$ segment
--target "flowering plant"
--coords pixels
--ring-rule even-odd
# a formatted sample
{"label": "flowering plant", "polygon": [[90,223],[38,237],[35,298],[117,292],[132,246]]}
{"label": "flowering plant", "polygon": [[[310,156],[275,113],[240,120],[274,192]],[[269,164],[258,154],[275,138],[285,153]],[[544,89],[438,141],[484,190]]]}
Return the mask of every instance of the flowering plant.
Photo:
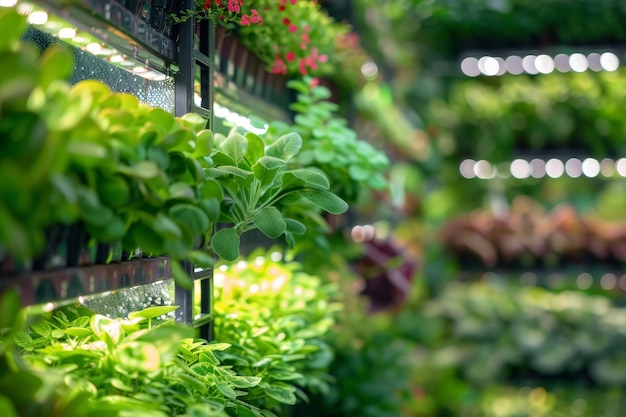
{"label": "flowering plant", "polygon": [[246,4],[262,12],[264,25],[244,26],[240,28],[241,42],[245,45],[264,61],[273,73],[286,75],[291,74],[312,75],[317,76],[330,74],[334,69],[334,55],[336,39],[348,31],[347,25],[335,22],[314,0],[246,0]]}
{"label": "flowering plant", "polygon": [[215,24],[219,24],[224,26],[235,25],[249,26],[254,24],[259,25],[263,25],[263,18],[259,13],[257,9],[249,7],[248,2],[244,5],[244,0],[194,0],[194,9],[182,10],[179,15],[172,16],[174,22],[177,23],[183,22],[191,18],[200,20],[203,19],[210,20]]}

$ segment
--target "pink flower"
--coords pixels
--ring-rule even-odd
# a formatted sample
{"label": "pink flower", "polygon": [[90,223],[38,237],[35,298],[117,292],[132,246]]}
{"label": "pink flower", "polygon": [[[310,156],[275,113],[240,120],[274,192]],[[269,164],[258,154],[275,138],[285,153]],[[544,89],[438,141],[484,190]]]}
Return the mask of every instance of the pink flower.
{"label": "pink flower", "polygon": [[294,52],[290,51],[289,50],[286,54],[285,59],[286,57],[287,62],[291,62],[296,59],[296,54]]}
{"label": "pink flower", "polygon": [[290,2],[293,6],[294,5],[297,3],[297,0],[290,0]]}
{"label": "pink flower", "polygon": [[279,58],[277,58],[272,67],[272,73],[275,74],[281,74],[286,75],[287,73],[287,68],[283,60]]}
{"label": "pink flower", "polygon": [[299,70],[302,75],[307,75],[307,72],[306,63],[304,59],[300,59],[299,64]]}
{"label": "pink flower", "polygon": [[303,42],[300,44],[300,48],[303,50],[306,50],[307,48],[307,44]]}
{"label": "pink flower", "polygon": [[292,33],[296,32],[298,29],[297,25],[291,24],[289,26],[289,31]]}
{"label": "pink flower", "polygon": [[251,24],[250,16],[246,15],[244,15],[241,17],[240,24],[243,26],[250,26]]}
{"label": "pink flower", "polygon": [[304,42],[309,43],[310,43],[310,39],[307,33],[303,33],[301,34],[301,38],[302,38]]}

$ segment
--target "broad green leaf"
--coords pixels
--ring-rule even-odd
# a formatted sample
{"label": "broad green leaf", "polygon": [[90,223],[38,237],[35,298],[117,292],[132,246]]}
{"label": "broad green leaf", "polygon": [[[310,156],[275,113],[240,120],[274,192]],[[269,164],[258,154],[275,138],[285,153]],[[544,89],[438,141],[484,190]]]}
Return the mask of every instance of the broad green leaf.
{"label": "broad green leaf", "polygon": [[120,366],[129,371],[148,372],[158,370],[161,363],[160,354],[155,345],[146,342],[134,341],[122,343],[116,350],[117,356]]}
{"label": "broad green leaf", "polygon": [[142,310],[130,312],[128,315],[128,319],[137,319],[135,318],[148,319],[157,318],[172,312],[178,309],[178,306],[153,306]]}
{"label": "broad green leaf", "polygon": [[275,207],[271,206],[269,207],[265,207],[257,211],[254,216],[253,221],[256,227],[268,237],[274,239],[281,235],[286,229],[286,224],[280,211]]}
{"label": "broad green leaf", "polygon": [[182,232],[178,224],[164,214],[159,212],[152,221],[151,226],[158,234],[167,239],[174,239],[182,237]]}
{"label": "broad green leaf", "polygon": [[271,184],[276,176],[277,171],[281,168],[285,166],[285,161],[277,158],[267,156],[263,156],[257,163],[252,166],[252,170],[255,176],[260,182],[263,185],[267,185]]}
{"label": "broad green leaf", "polygon": [[97,178],[96,185],[97,191],[101,201],[105,204],[113,208],[118,208],[126,206],[130,199],[130,188],[128,183],[124,177],[120,175],[110,175],[108,176],[98,176]]}
{"label": "broad green leaf", "polygon": [[220,175],[231,174],[237,177],[245,179],[254,173],[253,172],[246,170],[240,168],[235,166],[224,165],[222,166],[218,166],[214,168],[211,168],[207,171],[212,172],[216,172]]}
{"label": "broad green leaf", "polygon": [[121,380],[117,378],[111,378],[109,381],[114,388],[120,391],[129,392],[134,392],[135,390],[134,388],[128,385]]}
{"label": "broad green leaf", "polygon": [[184,126],[188,127],[194,131],[198,132],[205,128],[207,124],[207,120],[198,114],[196,113],[187,113],[180,117],[179,121],[180,120]]}
{"label": "broad green leaf", "polygon": [[213,149],[214,140],[212,131],[207,129],[199,132],[196,138],[196,147],[192,157],[199,158],[203,157],[210,156]]}
{"label": "broad green leaf", "polygon": [[225,228],[216,232],[211,239],[211,245],[215,253],[221,258],[227,261],[234,261],[239,257],[240,237],[237,233],[234,228]]}
{"label": "broad green leaf", "polygon": [[311,89],[311,95],[314,100],[325,100],[331,98],[332,95],[330,91],[327,87],[319,85]]}
{"label": "broad green leaf", "polygon": [[154,162],[150,161],[142,161],[137,164],[132,166],[118,165],[117,170],[121,173],[137,179],[143,180],[147,180],[155,178],[162,172],[159,168]]}
{"label": "broad green leaf", "polygon": [[186,200],[191,201],[195,199],[195,194],[193,189],[188,184],[181,182],[177,182],[170,185],[168,189],[169,194],[171,199],[175,199]]}
{"label": "broad green leaf", "polygon": [[[160,130],[163,134],[171,130],[174,125],[176,121],[175,117],[170,113],[162,109],[157,107],[158,108],[153,108],[147,113],[146,117],[154,126]],[[148,123],[144,123],[144,127],[145,125]]]}
{"label": "broad green leaf", "polygon": [[[332,214],[340,214],[346,212],[349,207],[346,202],[331,192],[323,190],[309,189],[305,189],[303,190],[299,190],[292,193],[285,199],[280,201],[286,203],[290,200],[294,202],[299,198],[305,198],[321,209]],[[295,198],[295,201],[290,199]]]}
{"label": "broad green leaf", "polygon": [[330,183],[325,175],[316,171],[308,169],[296,169],[284,172],[281,178],[283,189],[288,189],[294,187],[308,187],[323,190],[328,190],[330,187]]}
{"label": "broad green leaf", "polygon": [[204,211],[192,204],[184,204],[176,204],[171,207],[168,212],[171,218],[179,224],[189,228],[190,231],[194,234],[203,234],[209,230],[210,224],[208,217],[204,212]]}
{"label": "broad green leaf", "polygon": [[237,165],[234,159],[230,156],[224,152],[218,150],[218,151],[213,152],[211,156],[214,166],[235,166]]}
{"label": "broad green leaf", "polygon": [[117,215],[113,215],[105,225],[96,225],[89,223],[85,224],[85,229],[90,236],[102,243],[110,243],[121,240],[127,234],[127,228],[123,219]]}
{"label": "broad green leaf", "polygon": [[285,383],[276,382],[272,384],[263,385],[263,389],[266,395],[282,403],[288,404],[292,405],[296,403],[295,388]]}
{"label": "broad green leaf", "polygon": [[51,335],[52,328],[48,322],[44,320],[40,320],[37,322],[32,324],[31,327],[37,334],[46,338],[50,337]]}
{"label": "broad green leaf", "polygon": [[236,392],[227,384],[223,382],[219,381],[215,383],[215,387],[227,398],[231,399],[235,399],[236,397]]}
{"label": "broad green leaf", "polygon": [[167,170],[169,166],[170,162],[170,157],[167,151],[159,147],[155,146],[150,146],[147,150],[147,158],[155,163],[159,168],[163,170]]}
{"label": "broad green leaf", "polygon": [[231,347],[232,345],[228,343],[211,342],[204,347],[212,351],[218,350],[216,351],[223,351]]}
{"label": "broad green leaf", "polygon": [[69,336],[84,338],[92,334],[92,330],[82,327],[69,327],[65,329],[65,333]]}
{"label": "broad green leaf", "polygon": [[175,376],[178,378],[186,388],[193,392],[194,391],[204,394],[206,393],[208,387],[206,383],[200,379],[183,373],[181,373]]}
{"label": "broad green leaf", "polygon": [[302,146],[302,139],[300,135],[294,132],[282,136],[266,148],[266,155],[275,157],[287,161],[298,153]]}
{"label": "broad green leaf", "polygon": [[206,180],[199,185],[199,190],[200,196],[204,199],[215,199],[219,201],[223,200],[223,190],[220,184],[216,181],[212,179],[204,179]]}
{"label": "broad green leaf", "polygon": [[284,219],[286,226],[286,230],[294,234],[302,235],[302,234],[306,233],[307,228],[306,227],[303,223],[294,219],[290,218],[286,218]]}
{"label": "broad green leaf", "polygon": [[207,405],[206,403],[202,402],[203,403],[193,404],[186,408],[186,416],[191,417],[222,417],[226,415],[223,411],[224,406],[216,404],[217,405]]}
{"label": "broad green leaf", "polygon": [[193,132],[187,129],[180,129],[168,135],[159,143],[156,144],[168,151],[172,151],[193,152],[194,150],[195,136]]}
{"label": "broad green leaf", "polygon": [[271,377],[276,380],[281,380],[286,381],[299,379],[303,377],[303,375],[299,373],[294,371],[290,371],[286,370],[277,369],[271,371]]}
{"label": "broad green leaf", "polygon": [[123,240],[124,247],[129,248],[141,248],[146,253],[157,255],[161,255],[163,251],[163,237],[156,232],[153,228],[142,222],[134,222],[129,228]]}
{"label": "broad green leaf", "polygon": [[239,165],[239,163],[243,160],[248,148],[248,141],[245,137],[238,133],[234,132],[229,135],[225,140],[220,143],[220,150],[229,156],[235,161],[235,165]]}
{"label": "broad green leaf", "polygon": [[204,198],[196,203],[202,209],[208,217],[210,221],[214,223],[218,221],[221,211],[220,202],[215,198]]}
{"label": "broad green leaf", "polygon": [[191,175],[194,184],[195,184],[204,180],[206,175],[204,169],[199,161],[195,159],[187,158],[186,162],[188,170]]}
{"label": "broad green leaf", "polygon": [[[229,378],[229,382],[234,386],[238,388],[250,388],[258,385],[262,381],[262,377],[246,376],[234,376]],[[273,371],[272,374],[273,376]]]}
{"label": "broad green leaf", "polygon": [[246,159],[251,166],[257,162],[261,158],[265,155],[265,144],[261,138],[257,135],[251,132],[247,132],[245,136],[248,142],[248,147],[245,156]]}

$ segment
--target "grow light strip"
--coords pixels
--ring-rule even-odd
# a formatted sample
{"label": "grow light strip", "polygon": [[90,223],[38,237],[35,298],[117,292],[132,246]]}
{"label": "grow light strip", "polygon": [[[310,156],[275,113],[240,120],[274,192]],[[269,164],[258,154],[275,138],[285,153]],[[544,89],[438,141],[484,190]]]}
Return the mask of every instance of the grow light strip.
{"label": "grow light strip", "polygon": [[[46,11],[30,3],[21,2],[17,5],[19,13],[27,16],[28,23],[41,30],[81,50],[90,54],[104,59],[111,64],[151,81],[164,81],[170,77],[161,72],[150,67],[149,62],[143,63],[119,52],[114,48],[108,46],[92,35],[87,32],[78,29],[70,23],[56,16],[50,14]],[[0,6],[7,7],[17,4],[17,0],[0,0]]]}
{"label": "grow light strip", "polygon": [[495,164],[482,160],[464,159],[459,166],[459,172],[465,178],[470,179],[474,178],[483,179],[506,178],[512,177],[518,179],[551,177],[556,178],[567,176],[572,178],[585,177],[591,178],[602,176],[609,178],[615,176],[626,177],[626,158],[620,158],[616,160],[609,158],[598,160],[594,158],[571,158],[564,160],[553,158],[546,160],[535,158],[530,160],[519,158],[509,162]]}
{"label": "grow light strip", "polygon": [[517,75],[525,73],[530,75],[543,74],[548,74],[556,70],[563,73],[571,71],[581,73],[589,70],[597,72],[602,71],[616,72],[620,65],[620,60],[615,53],[607,51],[602,53],[594,52],[587,55],[579,52],[569,55],[562,53],[557,54],[553,57],[546,54],[529,54],[524,56],[512,55],[505,58],[487,55],[476,58],[472,56],[464,58],[460,65],[461,70],[466,76],[475,77],[482,75],[487,76],[500,76],[507,73]]}

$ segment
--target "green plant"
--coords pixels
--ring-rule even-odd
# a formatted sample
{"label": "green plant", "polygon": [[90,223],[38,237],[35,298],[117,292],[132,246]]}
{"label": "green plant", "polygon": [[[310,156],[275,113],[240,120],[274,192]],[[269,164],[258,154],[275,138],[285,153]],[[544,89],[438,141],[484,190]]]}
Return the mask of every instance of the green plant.
{"label": "green plant", "polygon": [[205,19],[217,24],[229,27],[236,27],[236,25],[248,26],[252,24],[263,24],[263,19],[257,9],[249,7],[250,0],[244,5],[244,0],[194,0],[194,8],[183,10],[178,14],[172,14],[170,17],[174,23],[179,23],[184,22],[190,19],[199,20]]}
{"label": "green plant", "polygon": [[338,106],[330,101],[331,94],[328,88],[317,84],[313,78],[305,77],[302,81],[294,80],[287,84],[298,92],[298,100],[290,106],[296,113],[293,126],[280,122],[271,123],[267,135],[269,142],[286,132],[294,131],[303,137],[303,148],[298,156],[289,162],[294,166],[314,166],[326,173],[332,186],[331,190],[349,202],[356,202],[360,197],[373,190],[384,190],[388,184],[385,178],[385,171],[389,164],[387,156],[367,142],[358,138],[356,132],[348,126],[347,120],[337,115]]}
{"label": "green plant", "polygon": [[270,238],[276,238],[284,234],[289,242],[294,242],[294,234],[303,234],[307,228],[301,221],[285,214],[285,209],[295,205],[302,206],[313,205],[317,208],[336,214],[345,212],[348,207],[347,203],[330,191],[330,184],[325,174],[319,170],[309,168],[303,165],[290,169],[288,163],[299,154],[302,144],[302,139],[297,133],[287,133],[266,146],[262,139],[253,133],[239,134],[235,128],[227,137],[216,137],[215,150],[211,155],[214,167],[208,169],[207,176],[214,178],[222,184],[223,196],[220,221],[232,225],[220,229],[211,237],[211,244],[216,253],[225,260],[235,260],[239,255],[240,235],[253,228],[257,228]]}
{"label": "green plant", "polygon": [[68,307],[55,311],[50,318],[34,321],[29,330],[15,335],[16,342],[23,350],[23,358],[27,363],[25,369],[60,373],[64,379],[77,385],[90,395],[82,398],[86,415],[123,416],[130,412],[156,417],[168,415],[195,415],[211,417],[272,415],[246,402],[247,390],[261,383],[261,378],[238,375],[228,366],[221,365],[216,355],[221,351],[228,351],[230,345],[223,343],[209,343],[201,339],[192,339],[193,329],[173,322],[166,317],[176,306],[162,306],[129,313],[126,319],[111,319],[82,308]]}
{"label": "green plant", "polygon": [[257,250],[246,260],[232,265],[222,265],[215,271],[215,333],[218,340],[231,344],[232,348],[216,354],[224,364],[232,365],[237,374],[262,378],[261,383],[249,389],[249,396],[245,399],[258,407],[269,409],[282,416],[289,410],[284,406],[307,400],[310,393],[328,395],[332,388],[328,368],[333,358],[333,352],[327,341],[340,307],[335,301],[337,288],[332,284],[324,284],[320,278],[302,272],[299,265],[294,262],[281,262],[278,258],[281,252]]}

